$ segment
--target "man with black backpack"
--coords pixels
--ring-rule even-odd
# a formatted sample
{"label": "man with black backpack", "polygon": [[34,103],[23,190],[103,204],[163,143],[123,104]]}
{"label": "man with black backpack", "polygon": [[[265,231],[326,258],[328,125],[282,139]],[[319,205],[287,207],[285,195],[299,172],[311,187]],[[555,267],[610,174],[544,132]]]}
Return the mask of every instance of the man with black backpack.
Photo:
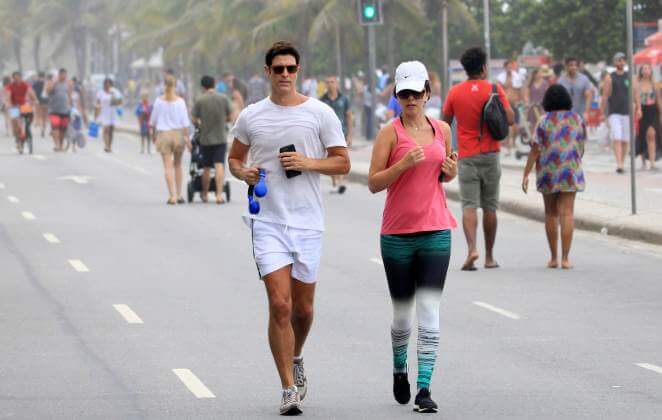
{"label": "man with black backpack", "polygon": [[478,222],[477,208],[483,208],[483,224],[486,252],[484,268],[497,268],[498,264],[493,257],[493,250],[497,228],[497,213],[501,172],[500,159],[500,141],[508,136],[508,126],[514,124],[514,114],[502,88],[487,81],[486,54],[482,48],[474,47],[464,52],[461,58],[461,63],[468,76],[467,80],[451,88],[445,101],[443,109],[443,119],[450,125],[455,117],[457,124],[457,139],[459,159],[458,166],[458,176],[463,213],[463,226],[468,248],[468,256],[461,270],[472,271],[477,270],[475,263],[479,257],[476,242],[476,234]]}

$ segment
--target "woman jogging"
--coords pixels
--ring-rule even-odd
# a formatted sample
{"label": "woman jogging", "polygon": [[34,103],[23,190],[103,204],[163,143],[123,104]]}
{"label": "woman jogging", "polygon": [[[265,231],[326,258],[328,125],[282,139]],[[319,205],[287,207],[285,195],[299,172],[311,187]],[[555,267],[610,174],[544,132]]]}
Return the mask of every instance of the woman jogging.
{"label": "woman jogging", "polygon": [[369,175],[369,189],[374,193],[388,189],[381,231],[381,251],[393,307],[394,317],[391,330],[394,370],[393,392],[396,402],[407,404],[411,397],[407,366],[407,347],[414,320],[414,307],[418,318],[418,362],[417,392],[414,411],[428,413],[437,411],[437,404],[431,399],[430,383],[439,343],[439,306],[450,258],[451,242],[450,230],[456,227],[456,222],[446,204],[445,193],[441,181],[448,182],[456,176],[456,155],[451,152],[451,128],[444,122],[426,117],[424,109],[431,92],[427,70],[422,63],[414,61],[400,64],[396,71],[394,92],[403,111],[400,116],[380,130],[374,146]]}
{"label": "woman jogging", "polygon": [[558,229],[559,223],[561,228],[562,256],[561,265],[563,269],[570,269],[569,253],[574,229],[574,205],[576,193],[585,190],[585,180],[582,168],[582,159],[586,137],[586,130],[582,117],[578,114],[572,111],[572,100],[567,90],[560,83],[551,86],[544,95],[543,106],[546,113],[541,119],[531,143],[532,147],[523,175],[522,188],[525,194],[528,190],[529,174],[535,164],[536,168],[537,190],[543,194],[545,210],[545,226],[551,257],[546,267],[551,268],[558,268]]}
{"label": "woman jogging", "polygon": [[182,181],[182,156],[185,146],[191,150],[191,143],[189,139],[188,132],[190,121],[184,100],[175,93],[176,87],[176,79],[168,74],[165,78],[165,93],[155,101],[150,119],[150,124],[156,132],[156,149],[162,155],[166,182],[169,193],[168,205],[183,204],[185,201],[181,195]]}

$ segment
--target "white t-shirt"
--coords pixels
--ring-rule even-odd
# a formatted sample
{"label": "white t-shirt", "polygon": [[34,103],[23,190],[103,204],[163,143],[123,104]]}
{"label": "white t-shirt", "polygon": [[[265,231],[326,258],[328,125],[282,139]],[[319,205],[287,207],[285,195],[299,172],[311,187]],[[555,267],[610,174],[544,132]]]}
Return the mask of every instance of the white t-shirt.
{"label": "white t-shirt", "polygon": [[97,92],[97,99],[100,105],[99,121],[102,126],[108,126],[115,125],[117,120],[117,106],[113,105],[112,104],[113,99],[121,99],[122,97],[121,93],[116,88],[112,87],[108,93],[102,89]]}
{"label": "white t-shirt", "polygon": [[279,106],[268,97],[256,103],[250,105],[241,112],[231,132],[236,139],[249,147],[249,166],[262,168],[266,171],[267,195],[263,198],[259,198],[261,209],[258,215],[245,214],[245,217],[301,229],[324,231],[324,222],[319,173],[304,170],[301,175],[288,179],[278,157],[280,148],[293,144],[297,151],[312,159],[324,159],[327,155],[326,149],[332,147],[347,147],[340,122],[333,110],[327,105],[316,99],[310,98],[302,104],[295,106]]}
{"label": "white t-shirt", "polygon": [[157,131],[167,131],[181,129],[191,126],[185,102],[181,97],[178,98],[174,101],[167,101],[159,97],[155,101],[150,119],[150,125],[156,128]]}
{"label": "white t-shirt", "polygon": [[[511,70],[512,79],[511,80],[512,87],[515,89],[519,89],[523,87],[526,79],[526,70],[522,69],[517,70],[519,71]],[[497,76],[497,80],[502,86],[506,84],[507,74],[505,70]]]}

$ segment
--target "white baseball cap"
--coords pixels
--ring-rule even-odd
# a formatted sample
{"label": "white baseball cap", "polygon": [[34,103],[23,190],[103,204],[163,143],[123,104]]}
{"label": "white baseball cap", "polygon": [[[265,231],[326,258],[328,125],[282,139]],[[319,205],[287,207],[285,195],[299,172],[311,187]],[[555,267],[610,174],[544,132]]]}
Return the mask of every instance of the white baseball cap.
{"label": "white baseball cap", "polygon": [[395,88],[396,94],[403,90],[411,90],[421,92],[425,90],[425,82],[429,80],[428,73],[424,64],[418,61],[410,61],[408,62],[403,62],[397,67],[395,75]]}

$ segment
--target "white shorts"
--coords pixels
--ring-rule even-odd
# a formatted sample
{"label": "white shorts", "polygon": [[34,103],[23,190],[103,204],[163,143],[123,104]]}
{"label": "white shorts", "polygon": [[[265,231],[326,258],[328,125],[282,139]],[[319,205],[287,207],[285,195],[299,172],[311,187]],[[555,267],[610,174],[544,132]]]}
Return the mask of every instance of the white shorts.
{"label": "white shorts", "polygon": [[292,277],[304,283],[316,283],[321,254],[323,232],[314,230],[300,229],[278,224],[265,222],[253,219],[250,224],[252,236],[252,248],[259,275],[262,279],[267,275],[285,266],[292,265]]}
{"label": "white shorts", "polygon": [[610,134],[610,139],[613,141],[630,142],[630,121],[628,115],[614,114],[609,115],[608,119]]}

